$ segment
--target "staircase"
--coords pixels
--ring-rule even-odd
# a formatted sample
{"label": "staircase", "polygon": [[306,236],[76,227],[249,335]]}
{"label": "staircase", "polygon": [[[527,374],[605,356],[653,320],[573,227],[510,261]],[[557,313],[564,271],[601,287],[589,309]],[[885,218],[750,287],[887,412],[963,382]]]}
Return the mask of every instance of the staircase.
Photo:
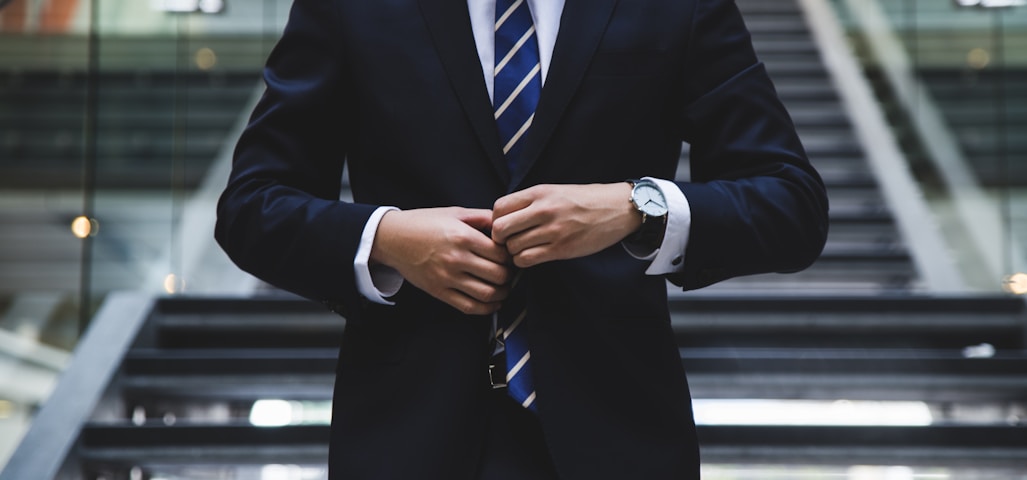
{"label": "staircase", "polygon": [[[100,44],[102,69],[91,79],[84,64],[86,39],[74,37],[0,35],[0,172],[0,238],[0,299],[26,292],[65,292],[70,296],[81,288],[83,271],[89,278],[89,289],[100,297],[111,290],[139,288],[150,272],[152,262],[168,252],[184,201],[203,179],[219,151],[234,140],[227,137],[259,82],[259,69],[230,64],[207,70],[175,63],[179,44],[172,39],[102,38]],[[262,51],[262,41],[195,40],[233,58],[252,59]],[[82,241],[71,235],[71,220],[84,213],[87,198],[99,228],[85,257]],[[95,85],[95,112],[87,112],[90,81]],[[87,122],[95,121],[95,139],[86,139]],[[92,140],[95,144],[95,164],[86,164]]]}
{"label": "staircase", "polygon": [[[115,71],[104,70],[97,74],[96,149],[97,189],[168,189],[172,187],[191,189],[202,178],[258,80],[256,72],[175,72],[164,69],[159,71],[137,70]],[[5,174],[0,180],[0,189],[73,189],[82,187],[84,123],[88,76],[84,71],[24,70],[0,71],[0,164]]]}
{"label": "staircase", "polygon": [[1027,128],[1027,10],[1023,5],[1006,8],[959,8],[956,2],[925,0],[908,0],[900,2],[879,1],[881,9],[897,35],[903,39],[915,74],[941,111],[945,123],[951,130],[978,182],[984,186],[1021,188],[1027,185],[1027,137],[1022,134]]}
{"label": "staircase", "polygon": [[[788,295],[798,291],[805,294],[838,295],[914,294],[925,290],[888,206],[883,198],[860,145],[796,0],[739,0],[738,4],[746,18],[757,53],[766,65],[782,100],[791,115],[811,161],[824,178],[830,201],[830,231],[823,255],[812,267],[800,273],[784,275],[772,274],[739,278],[705,289],[697,294]],[[687,148],[679,172],[681,181],[687,178]]]}
{"label": "staircase", "polygon": [[[995,478],[1018,478],[1026,475],[1022,459],[1027,457],[1027,344],[1027,308],[1020,298],[998,297],[933,298],[924,294],[920,279],[872,174],[794,0],[740,0],[759,51],[795,120],[811,158],[826,180],[832,202],[830,239],[824,255],[809,271],[792,275],[766,275],[737,279],[698,292],[674,293],[670,303],[673,327],[701,421],[708,401],[730,399],[834,402],[843,408],[850,401],[909,402],[922,407],[923,419],[904,418],[898,425],[780,425],[699,421],[704,469],[740,465],[752,468],[738,478],[763,478],[753,466],[784,471],[778,478],[794,478],[796,464],[816,475],[852,475],[854,465],[906,465],[954,475],[987,471]],[[0,480],[67,478],[323,478],[335,361],[345,321],[314,303],[276,293],[247,299],[153,298],[134,294],[114,294],[99,312],[52,398],[42,411]],[[686,151],[680,172],[688,172]]]}
{"label": "staircase", "polygon": [[[931,409],[929,425],[873,426],[699,425],[705,464],[927,465],[933,467],[1020,468],[1027,453],[1027,429],[1002,417],[968,422],[958,414],[962,406],[991,406],[1010,415],[1025,413],[1022,399],[1027,398],[1027,358],[1024,302],[1013,298],[926,299],[898,298],[781,299],[713,298],[672,301],[673,323],[701,420],[702,402],[720,398],[827,400],[922,401]],[[51,478],[59,470],[74,478],[252,478],[269,465],[287,465],[308,475],[285,478],[322,478],[328,438],[328,417],[338,343],[345,321],[312,302],[296,299],[151,299],[142,295],[116,294],[105,304],[50,401],[46,405],[0,479]],[[988,357],[966,356],[965,346],[989,342],[998,353]]]}

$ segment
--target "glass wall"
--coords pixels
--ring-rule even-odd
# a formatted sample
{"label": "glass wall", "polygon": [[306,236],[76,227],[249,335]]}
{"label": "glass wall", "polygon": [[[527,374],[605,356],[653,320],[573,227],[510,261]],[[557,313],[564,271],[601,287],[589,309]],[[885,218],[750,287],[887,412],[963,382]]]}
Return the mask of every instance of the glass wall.
{"label": "glass wall", "polygon": [[1027,237],[1027,111],[1027,6],[1020,0],[832,0],[867,74],[886,110],[894,132],[956,258],[971,290],[1027,292],[1025,249]]}
{"label": "glass wall", "polygon": [[[0,0],[0,63],[0,467],[66,364],[81,331],[109,292],[126,289],[165,294],[228,294],[252,291],[259,283],[231,266],[212,240],[213,204],[226,178],[233,142],[260,90],[260,67],[286,22],[289,0]],[[841,21],[922,192],[966,283],[963,293],[1027,292],[1027,249],[1027,47],[1027,6],[984,7],[1003,0],[802,0],[804,4],[828,1]],[[879,265],[841,255],[846,266],[859,261],[878,271]],[[806,78],[797,88],[816,88],[822,80]],[[823,112],[799,109],[797,117],[816,118]],[[792,68],[790,52],[778,59]]]}
{"label": "glass wall", "polygon": [[109,291],[129,289],[167,294],[244,292],[256,282],[234,269],[212,241],[213,203],[226,178],[231,145],[259,89],[261,64],[284,26],[290,2],[286,0],[149,0],[9,0],[0,10],[0,467],[69,358],[78,337]]}

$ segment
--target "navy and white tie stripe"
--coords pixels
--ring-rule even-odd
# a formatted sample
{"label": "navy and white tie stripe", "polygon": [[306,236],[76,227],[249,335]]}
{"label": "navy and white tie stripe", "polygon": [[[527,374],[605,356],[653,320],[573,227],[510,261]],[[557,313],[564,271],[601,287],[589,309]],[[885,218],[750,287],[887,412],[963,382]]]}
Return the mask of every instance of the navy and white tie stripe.
{"label": "navy and white tie stripe", "polygon": [[[541,92],[541,66],[535,29],[527,2],[523,0],[496,0],[494,94],[495,117],[508,169],[512,175],[521,167],[523,143],[532,123]],[[519,283],[522,272],[518,272],[512,283],[509,296],[497,316],[497,340],[504,346],[506,363],[506,381],[509,395],[527,409],[536,411],[536,397],[527,338],[527,316],[524,286]]]}
{"label": "navy and white tie stripe", "polygon": [[494,99],[495,117],[508,168],[512,174],[519,169],[524,139],[531,125],[541,92],[541,67],[537,40],[531,14],[526,0],[496,0],[495,42]]}
{"label": "navy and white tie stripe", "polygon": [[497,322],[497,339],[504,345],[506,366],[506,382],[509,395],[524,407],[532,411],[536,411],[536,395],[533,379],[531,356],[527,340],[527,313],[525,306],[524,286],[520,284],[521,272],[519,272],[513,281],[511,287],[511,294],[498,313]]}

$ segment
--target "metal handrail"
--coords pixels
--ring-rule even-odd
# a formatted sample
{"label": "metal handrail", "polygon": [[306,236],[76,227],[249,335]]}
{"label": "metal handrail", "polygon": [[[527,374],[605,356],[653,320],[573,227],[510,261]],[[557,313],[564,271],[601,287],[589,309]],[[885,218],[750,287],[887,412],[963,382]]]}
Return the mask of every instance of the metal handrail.
{"label": "metal handrail", "polygon": [[38,414],[8,463],[0,473],[0,480],[54,479],[63,466],[61,460],[74,453],[73,448],[83,424],[92,417],[94,409],[139,330],[148,318],[155,300],[149,295],[131,292],[123,292],[110,295],[98,313],[94,322],[81,341],[55,389]]}

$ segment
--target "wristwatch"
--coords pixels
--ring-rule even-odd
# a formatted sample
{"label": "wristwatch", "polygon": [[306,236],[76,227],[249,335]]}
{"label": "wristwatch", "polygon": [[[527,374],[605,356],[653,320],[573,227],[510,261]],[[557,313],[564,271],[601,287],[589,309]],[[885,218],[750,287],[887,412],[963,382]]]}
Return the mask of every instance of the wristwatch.
{"label": "wristwatch", "polygon": [[624,241],[647,251],[654,251],[659,248],[662,243],[665,232],[668,215],[668,208],[666,198],[658,184],[651,180],[645,179],[637,180],[627,180],[633,186],[630,200],[635,207],[642,215],[642,226]]}

